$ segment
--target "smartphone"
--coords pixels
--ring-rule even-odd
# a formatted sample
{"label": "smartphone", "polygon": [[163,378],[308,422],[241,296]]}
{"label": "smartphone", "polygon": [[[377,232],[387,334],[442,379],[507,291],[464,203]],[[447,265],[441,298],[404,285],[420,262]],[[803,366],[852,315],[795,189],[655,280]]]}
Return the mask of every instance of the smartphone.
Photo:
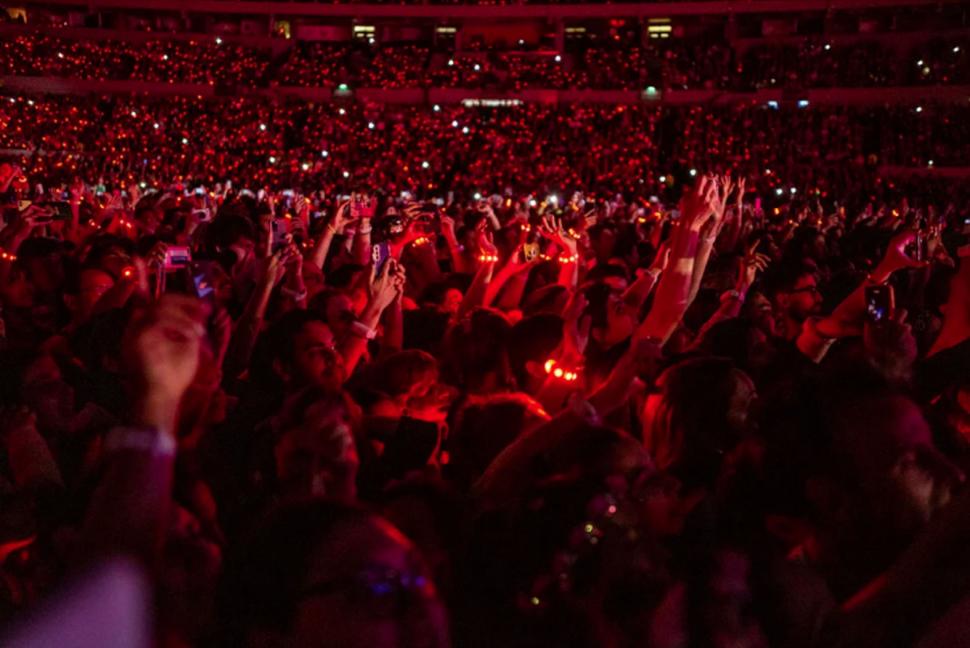
{"label": "smartphone", "polygon": [[923,262],[927,260],[928,254],[928,237],[923,229],[919,229],[916,233],[915,241],[913,245],[913,259],[919,262]]}
{"label": "smartphone", "polygon": [[285,247],[288,243],[287,239],[288,229],[285,219],[275,218],[272,222],[272,244],[271,248],[273,252],[275,252]]}
{"label": "smartphone", "polygon": [[390,250],[388,242],[382,242],[372,246],[372,258],[376,272],[378,275],[382,272],[384,267],[390,256]]}
{"label": "smartphone", "polygon": [[179,270],[188,266],[191,262],[191,249],[187,246],[169,246],[166,252],[163,268],[165,272],[171,272]]}
{"label": "smartphone", "polygon": [[866,315],[870,323],[874,324],[886,321],[892,318],[894,311],[894,294],[892,286],[888,285],[877,285],[865,287]]}
{"label": "smartphone", "polygon": [[214,288],[209,279],[209,274],[206,268],[200,264],[193,267],[192,278],[196,296],[201,300],[208,301],[212,301],[214,293]]}

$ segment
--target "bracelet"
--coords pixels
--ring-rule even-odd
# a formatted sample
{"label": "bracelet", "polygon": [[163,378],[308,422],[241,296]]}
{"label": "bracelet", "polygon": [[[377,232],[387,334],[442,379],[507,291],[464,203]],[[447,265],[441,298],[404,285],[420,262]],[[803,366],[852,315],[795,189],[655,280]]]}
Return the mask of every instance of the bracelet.
{"label": "bracelet", "polygon": [[1,248],[0,249],[0,260],[11,261],[16,261],[17,257],[14,253],[9,253]]}
{"label": "bracelet", "polygon": [[738,301],[742,303],[745,301],[745,295],[741,292],[735,289],[725,291],[721,296],[719,301],[723,302],[733,299]]}
{"label": "bracelet", "polygon": [[414,246],[422,246],[431,242],[427,237],[420,236],[410,243]]}
{"label": "bracelet", "polygon": [[484,254],[479,255],[478,260],[483,263],[494,263],[498,262],[499,258],[497,255],[492,255],[482,253]]}
{"label": "bracelet", "polygon": [[369,327],[365,324],[359,321],[354,321],[351,325],[349,331],[353,334],[366,339],[371,340],[375,339],[377,334],[375,330]]}
{"label": "bracelet", "polygon": [[579,376],[578,372],[578,368],[574,370],[568,370],[558,365],[557,361],[553,359],[548,359],[543,366],[546,374],[565,381],[568,382],[573,382],[577,380]]}
{"label": "bracelet", "polygon": [[124,450],[142,451],[158,456],[171,457],[176,454],[176,441],[171,435],[165,434],[154,428],[139,428],[119,427],[111,430],[105,441],[105,450],[109,452]]}
{"label": "bracelet", "polygon": [[564,265],[579,262],[580,256],[578,253],[573,255],[565,257],[562,256],[558,257],[558,262]]}
{"label": "bracelet", "polygon": [[283,286],[280,291],[285,295],[291,298],[295,301],[301,301],[307,299],[308,293],[305,288],[298,290],[293,289]]}
{"label": "bracelet", "polygon": [[326,230],[335,235],[337,234],[338,229],[331,224],[326,225]]}

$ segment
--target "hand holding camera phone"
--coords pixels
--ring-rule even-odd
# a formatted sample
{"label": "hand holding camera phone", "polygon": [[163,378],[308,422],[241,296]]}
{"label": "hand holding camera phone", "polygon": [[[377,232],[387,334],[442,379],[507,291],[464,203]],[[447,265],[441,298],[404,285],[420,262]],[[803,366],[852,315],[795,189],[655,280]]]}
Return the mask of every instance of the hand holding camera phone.
{"label": "hand holding camera phone", "polygon": [[866,314],[867,320],[873,324],[878,324],[892,319],[894,315],[895,304],[894,303],[894,292],[891,285],[877,285],[865,287],[865,292]]}

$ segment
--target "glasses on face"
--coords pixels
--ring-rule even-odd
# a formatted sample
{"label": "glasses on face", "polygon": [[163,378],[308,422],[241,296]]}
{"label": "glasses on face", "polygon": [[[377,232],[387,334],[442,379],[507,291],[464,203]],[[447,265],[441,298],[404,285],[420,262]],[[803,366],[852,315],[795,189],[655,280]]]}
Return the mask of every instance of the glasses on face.
{"label": "glasses on face", "polygon": [[429,579],[415,568],[404,571],[383,566],[370,566],[352,575],[312,584],[303,591],[301,598],[333,596],[337,594],[345,596],[349,602],[355,605],[365,606],[368,611],[384,617],[399,615],[420,600],[429,598],[433,593],[433,587]]}

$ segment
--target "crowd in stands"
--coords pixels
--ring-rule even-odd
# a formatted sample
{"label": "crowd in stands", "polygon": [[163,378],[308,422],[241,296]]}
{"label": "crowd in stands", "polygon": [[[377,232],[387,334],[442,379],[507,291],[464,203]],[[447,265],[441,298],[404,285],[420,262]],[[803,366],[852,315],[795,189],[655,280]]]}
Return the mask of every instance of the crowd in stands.
{"label": "crowd in stands", "polygon": [[968,82],[968,38],[940,39],[900,52],[881,40],[836,46],[819,39],[805,39],[801,45],[765,42],[739,51],[725,43],[694,39],[657,41],[645,46],[630,43],[567,48],[565,52],[498,50],[456,52],[413,44],[325,43],[297,42],[289,52],[274,60],[269,51],[220,41],[211,35],[192,41],[154,40],[143,42],[72,40],[46,35],[22,34],[0,42],[0,75],[111,79],[240,85],[333,86],[345,83],[353,87],[451,87],[520,90],[525,88],[582,89],[712,89],[749,91],[760,88],[868,87],[890,85],[955,84]]}
{"label": "crowd in stands", "polygon": [[886,165],[923,169],[970,164],[970,140],[965,107],[934,105],[887,108],[772,108],[764,104],[721,108],[636,106],[546,106],[531,104],[493,108],[454,106],[371,106],[350,102],[323,104],[265,101],[245,98],[201,101],[193,96],[156,99],[19,96],[0,99],[0,148],[28,152],[28,171],[58,181],[76,172],[111,183],[156,182],[176,178],[224,176],[246,184],[332,188],[361,179],[397,191],[489,193],[510,187],[553,191],[576,186],[599,192],[631,191],[654,195],[676,180],[695,169],[713,168],[758,177],[764,191],[806,189],[824,194],[883,181],[877,171]]}

